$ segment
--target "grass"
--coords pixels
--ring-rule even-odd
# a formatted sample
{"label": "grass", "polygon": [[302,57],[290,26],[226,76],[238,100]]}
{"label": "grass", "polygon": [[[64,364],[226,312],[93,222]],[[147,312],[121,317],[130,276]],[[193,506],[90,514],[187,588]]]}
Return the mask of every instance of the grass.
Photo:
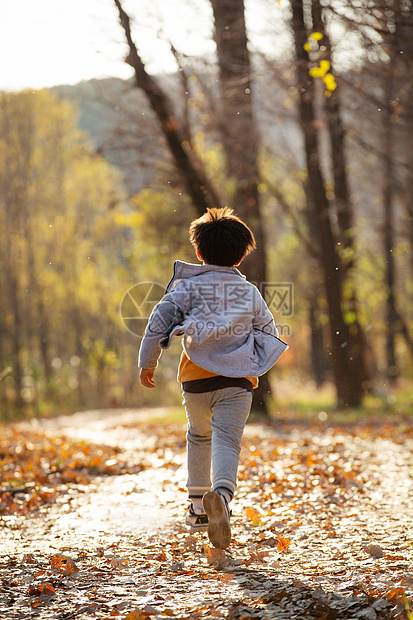
{"label": "grass", "polygon": [[288,384],[288,381],[279,386],[275,386],[275,395],[272,409],[274,408],[279,410],[288,409],[292,410],[299,414],[300,413],[310,414],[328,410],[329,411],[335,407],[335,391],[333,385],[327,384],[320,388],[316,388],[312,382]]}
{"label": "grass", "polygon": [[326,385],[317,390],[312,384],[299,384],[293,389],[288,390],[288,386],[283,385],[280,393],[270,407],[272,419],[276,419],[293,416],[300,419],[318,419],[322,421],[328,420],[332,422],[353,422],[375,418],[383,421],[401,419],[408,421],[413,420],[413,385],[409,383],[400,383],[397,388],[388,393],[379,394],[375,393],[366,395],[361,407],[348,409],[337,409],[335,403],[335,393],[333,385]]}
{"label": "grass", "polygon": [[183,406],[172,406],[170,407],[165,407],[165,413],[159,414],[159,408],[153,410],[153,416],[150,415],[151,409],[148,409],[148,416],[147,423],[159,425],[160,424],[164,425],[175,424],[185,424],[187,420],[186,417],[185,410]]}

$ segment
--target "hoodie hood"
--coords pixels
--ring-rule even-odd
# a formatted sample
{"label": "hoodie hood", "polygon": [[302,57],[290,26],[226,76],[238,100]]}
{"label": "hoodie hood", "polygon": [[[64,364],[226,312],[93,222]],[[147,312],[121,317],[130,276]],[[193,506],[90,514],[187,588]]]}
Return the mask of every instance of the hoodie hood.
{"label": "hoodie hood", "polygon": [[199,264],[185,263],[187,262],[177,260],[174,264],[174,270],[173,275],[166,289],[166,292],[173,290],[180,280],[194,277],[206,274],[210,272],[233,274],[237,275],[244,280],[246,280],[246,276],[241,273],[236,267],[228,267],[209,264]]}

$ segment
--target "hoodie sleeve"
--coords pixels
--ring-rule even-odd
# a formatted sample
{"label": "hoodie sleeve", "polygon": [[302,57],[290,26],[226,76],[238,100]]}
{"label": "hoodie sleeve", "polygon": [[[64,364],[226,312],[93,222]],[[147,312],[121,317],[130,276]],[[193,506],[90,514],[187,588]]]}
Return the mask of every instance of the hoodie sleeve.
{"label": "hoodie sleeve", "polygon": [[187,297],[185,283],[181,281],[172,291],[168,292],[154,308],[149,318],[143,339],[140,347],[138,365],[141,368],[154,368],[156,367],[163,348],[160,344],[167,339],[173,329],[182,322],[184,316],[187,309]]}
{"label": "hoodie sleeve", "polygon": [[265,367],[268,360],[271,360],[271,366],[275,363],[285,350],[288,349],[288,345],[278,337],[279,333],[275,324],[275,320],[266,303],[259,292],[257,291],[256,302],[257,300],[256,311],[253,321],[254,345],[255,353],[259,359],[262,366]]}
{"label": "hoodie sleeve", "polygon": [[254,330],[255,330],[269,334],[278,338],[278,330],[275,324],[274,318],[261,294],[260,294],[258,290],[256,292],[256,312],[253,321],[253,326]]}

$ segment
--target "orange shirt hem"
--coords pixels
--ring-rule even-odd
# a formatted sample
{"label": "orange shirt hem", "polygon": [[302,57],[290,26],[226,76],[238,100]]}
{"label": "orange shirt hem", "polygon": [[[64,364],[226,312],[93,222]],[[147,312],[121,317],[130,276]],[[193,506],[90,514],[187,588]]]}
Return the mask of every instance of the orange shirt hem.
{"label": "orange shirt hem", "polygon": [[[190,381],[208,378],[218,376],[220,376],[216,374],[206,370],[192,362],[184,350],[181,355],[178,371],[177,380],[181,383],[188,381]],[[258,377],[244,377],[250,381],[254,389],[258,386]]]}

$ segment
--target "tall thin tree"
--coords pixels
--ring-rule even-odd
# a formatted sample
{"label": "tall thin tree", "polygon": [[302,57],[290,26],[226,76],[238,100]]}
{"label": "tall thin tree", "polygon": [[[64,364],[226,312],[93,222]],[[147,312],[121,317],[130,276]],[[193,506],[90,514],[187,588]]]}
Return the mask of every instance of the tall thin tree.
{"label": "tall thin tree", "polygon": [[360,406],[365,388],[365,372],[362,354],[362,344],[360,340],[360,334],[351,329],[344,319],[343,298],[343,288],[345,277],[342,262],[337,251],[337,242],[331,221],[332,205],[325,188],[325,181],[320,161],[319,124],[315,110],[315,96],[314,81],[310,73],[311,64],[307,50],[309,34],[305,21],[307,7],[302,0],[292,0],[292,26],[297,64],[296,70],[299,95],[299,114],[304,137],[306,159],[314,216],[316,223],[329,315],[332,367],[337,394],[338,405],[342,407]]}

